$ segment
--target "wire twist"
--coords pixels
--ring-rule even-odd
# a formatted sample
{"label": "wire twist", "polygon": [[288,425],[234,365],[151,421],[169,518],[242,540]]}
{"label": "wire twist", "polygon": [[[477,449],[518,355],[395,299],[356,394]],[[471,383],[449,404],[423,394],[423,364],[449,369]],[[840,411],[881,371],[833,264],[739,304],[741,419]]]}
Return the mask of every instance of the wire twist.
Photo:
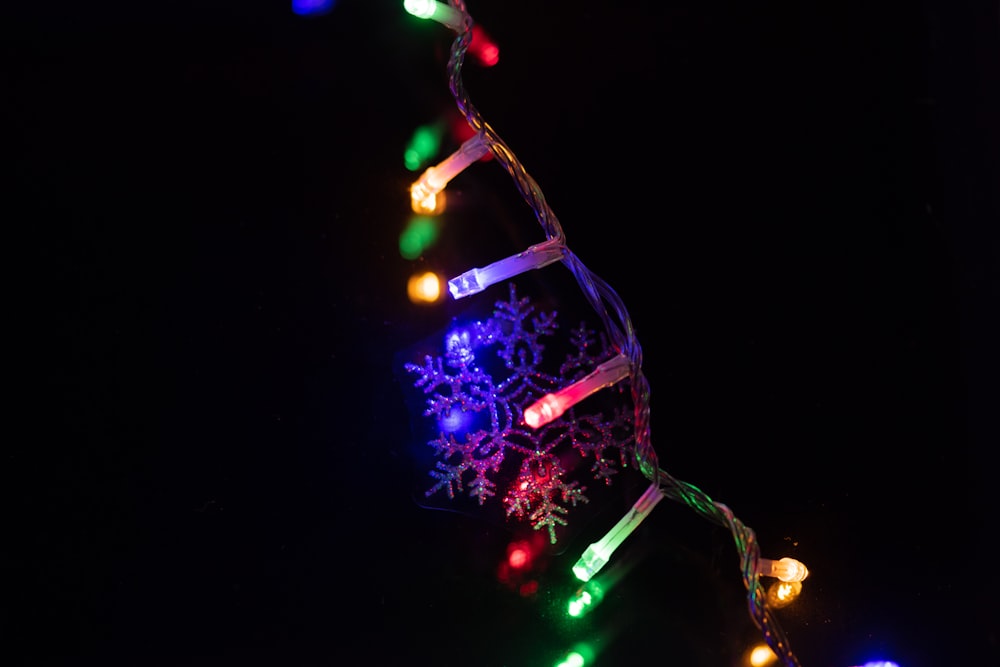
{"label": "wire twist", "polygon": [[600,317],[613,347],[630,360],[630,386],[634,409],[635,447],[635,464],[643,475],[658,486],[665,496],[685,505],[707,520],[728,529],[740,554],[742,580],[746,589],[749,614],[770,648],[787,667],[801,667],[771,609],[765,602],[765,593],[760,582],[760,552],[754,531],[742,523],[726,505],[713,501],[697,487],[674,478],[661,468],[651,440],[650,409],[650,388],[642,369],[642,351],[625,305],[612,287],[589,269],[566,245],[564,231],[557,217],[548,204],[541,189],[507,145],[483,118],[466,92],[461,74],[465,56],[472,39],[473,20],[466,8],[464,0],[449,0],[449,4],[462,14],[462,27],[452,45],[448,63],[449,87],[458,108],[474,131],[481,134],[490,151],[512,178],[520,194],[533,211],[547,239],[557,239],[563,247],[563,262],[572,273],[590,305]]}

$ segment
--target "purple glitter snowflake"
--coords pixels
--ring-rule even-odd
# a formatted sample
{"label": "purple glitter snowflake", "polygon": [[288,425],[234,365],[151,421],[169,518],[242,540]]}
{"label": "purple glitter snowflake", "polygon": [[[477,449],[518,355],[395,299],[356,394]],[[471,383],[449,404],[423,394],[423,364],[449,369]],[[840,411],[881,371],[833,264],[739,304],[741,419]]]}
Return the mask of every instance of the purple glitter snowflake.
{"label": "purple glitter snowflake", "polygon": [[427,473],[436,481],[424,492],[427,497],[441,493],[453,501],[458,494],[466,494],[481,506],[499,493],[508,518],[528,521],[535,530],[547,529],[551,544],[557,543],[557,527],[566,526],[569,509],[588,502],[587,487],[572,474],[583,459],[591,459],[590,476],[610,486],[613,476],[626,466],[634,439],[630,404],[621,388],[611,392],[616,399],[611,407],[589,398],[569,410],[560,418],[534,431],[523,422],[523,410],[540,398],[583,377],[613,354],[603,338],[582,324],[568,333],[568,352],[557,369],[543,370],[546,339],[553,339],[558,328],[555,312],[538,312],[528,297],[519,297],[512,283],[507,301],[496,301],[491,318],[451,329],[445,336],[442,356],[426,355],[422,364],[406,363],[403,368],[417,377],[413,385],[426,395],[424,417],[435,419],[438,436],[426,443],[434,449],[435,467]]}

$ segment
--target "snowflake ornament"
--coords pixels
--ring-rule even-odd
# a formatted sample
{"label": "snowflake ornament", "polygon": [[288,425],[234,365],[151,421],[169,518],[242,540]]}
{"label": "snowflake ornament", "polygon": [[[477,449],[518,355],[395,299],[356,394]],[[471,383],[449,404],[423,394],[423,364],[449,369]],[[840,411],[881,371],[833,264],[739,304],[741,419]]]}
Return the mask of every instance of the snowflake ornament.
{"label": "snowflake ornament", "polygon": [[[613,354],[605,339],[583,324],[569,332],[564,343],[568,351],[557,368],[549,368],[547,342],[558,343],[556,312],[539,311],[529,298],[519,296],[513,283],[509,285],[509,299],[496,302],[489,319],[451,328],[445,335],[441,355],[425,354],[422,363],[404,363],[405,371],[415,376],[413,386],[424,394],[423,418],[433,420],[435,436],[426,443],[433,451],[434,467],[427,472],[434,482],[423,492],[426,497],[444,496],[451,502],[464,495],[480,505],[500,501],[506,517],[526,522],[535,530],[546,530],[551,544],[555,545],[572,509],[589,502],[586,483],[588,477],[610,486],[613,476],[628,465],[633,447],[632,413],[626,393],[620,387],[612,394],[618,399],[610,407],[591,399],[572,407],[562,417],[535,430],[524,424],[523,411],[543,396],[580,379]],[[580,475],[578,469],[583,461],[589,461],[589,475]]]}

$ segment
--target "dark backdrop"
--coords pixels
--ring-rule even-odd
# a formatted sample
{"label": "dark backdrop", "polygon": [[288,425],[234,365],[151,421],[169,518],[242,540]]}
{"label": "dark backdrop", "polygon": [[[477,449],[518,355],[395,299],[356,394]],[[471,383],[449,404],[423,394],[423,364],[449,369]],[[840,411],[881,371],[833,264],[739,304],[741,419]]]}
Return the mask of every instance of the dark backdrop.
{"label": "dark backdrop", "polygon": [[[3,663],[9,665],[553,665],[578,641],[598,649],[597,665],[733,665],[758,634],[748,617],[733,538],[676,503],[664,501],[626,545],[627,574],[595,611],[574,625],[559,614],[574,556],[615,521],[632,498],[617,496],[535,575],[539,592],[524,598],[496,576],[512,533],[481,516],[422,508],[413,466],[413,417],[394,360],[446,324],[457,306],[418,307],[406,300],[405,281],[417,269],[483,265],[542,239],[538,226],[498,164],[483,163],[462,174],[442,240],[419,260],[402,260],[396,242],[410,214],[402,150],[416,127],[452,112],[445,67],[452,32],[406,15],[400,2],[340,0],[329,14],[302,18],[281,3],[194,3],[12,8],[2,24],[9,202],[4,215],[15,272],[8,280],[7,330],[15,334],[10,427],[5,442]],[[812,570],[801,599],[777,617],[806,667],[849,667],[880,656],[904,667],[981,666],[997,659],[996,570],[992,561],[993,453],[996,443],[997,10],[991,3],[609,3],[547,0],[532,3],[470,2],[471,13],[501,47],[496,67],[466,66],[468,93],[543,189],[577,255],[620,293],[636,326],[651,387],[653,441],[664,469],[725,504],[758,535],[764,556],[795,555]]]}

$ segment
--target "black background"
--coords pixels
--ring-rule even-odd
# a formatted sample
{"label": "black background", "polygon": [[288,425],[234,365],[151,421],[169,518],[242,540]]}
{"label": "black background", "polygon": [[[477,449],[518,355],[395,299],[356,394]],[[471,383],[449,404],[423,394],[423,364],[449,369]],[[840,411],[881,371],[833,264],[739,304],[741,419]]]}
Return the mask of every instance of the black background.
{"label": "black background", "polygon": [[[443,238],[418,261],[401,259],[396,242],[410,214],[402,150],[416,127],[453,112],[445,65],[453,32],[406,15],[399,1],[342,0],[326,16],[299,17],[285,3],[192,3],[14,8],[3,23],[9,240],[8,331],[21,335],[9,349],[17,375],[5,451],[3,663],[9,665],[418,665],[549,666],[577,642],[590,642],[602,665],[735,665],[757,634],[748,615],[733,538],[676,503],[664,501],[626,544],[627,574],[593,613],[573,624],[559,614],[575,555],[620,517],[631,498],[620,497],[537,572],[538,594],[522,598],[496,576],[512,534],[480,517],[420,507],[414,482],[412,421],[394,359],[448,322],[457,306],[418,307],[406,300],[405,279],[418,268],[455,273],[519,251],[542,235],[499,164],[480,163],[460,176]],[[811,568],[801,599],[778,614],[797,658],[807,667],[849,667],[877,657],[911,667],[995,664],[998,651],[992,459],[998,440],[996,390],[997,9],[994,3],[610,3],[539,0],[532,3],[470,2],[470,12],[501,47],[493,69],[467,64],[465,82],[475,104],[541,186],[578,257],[620,292],[643,346],[651,394],[653,440],[664,469],[730,507],[757,535],[765,557],[796,556]]]}

